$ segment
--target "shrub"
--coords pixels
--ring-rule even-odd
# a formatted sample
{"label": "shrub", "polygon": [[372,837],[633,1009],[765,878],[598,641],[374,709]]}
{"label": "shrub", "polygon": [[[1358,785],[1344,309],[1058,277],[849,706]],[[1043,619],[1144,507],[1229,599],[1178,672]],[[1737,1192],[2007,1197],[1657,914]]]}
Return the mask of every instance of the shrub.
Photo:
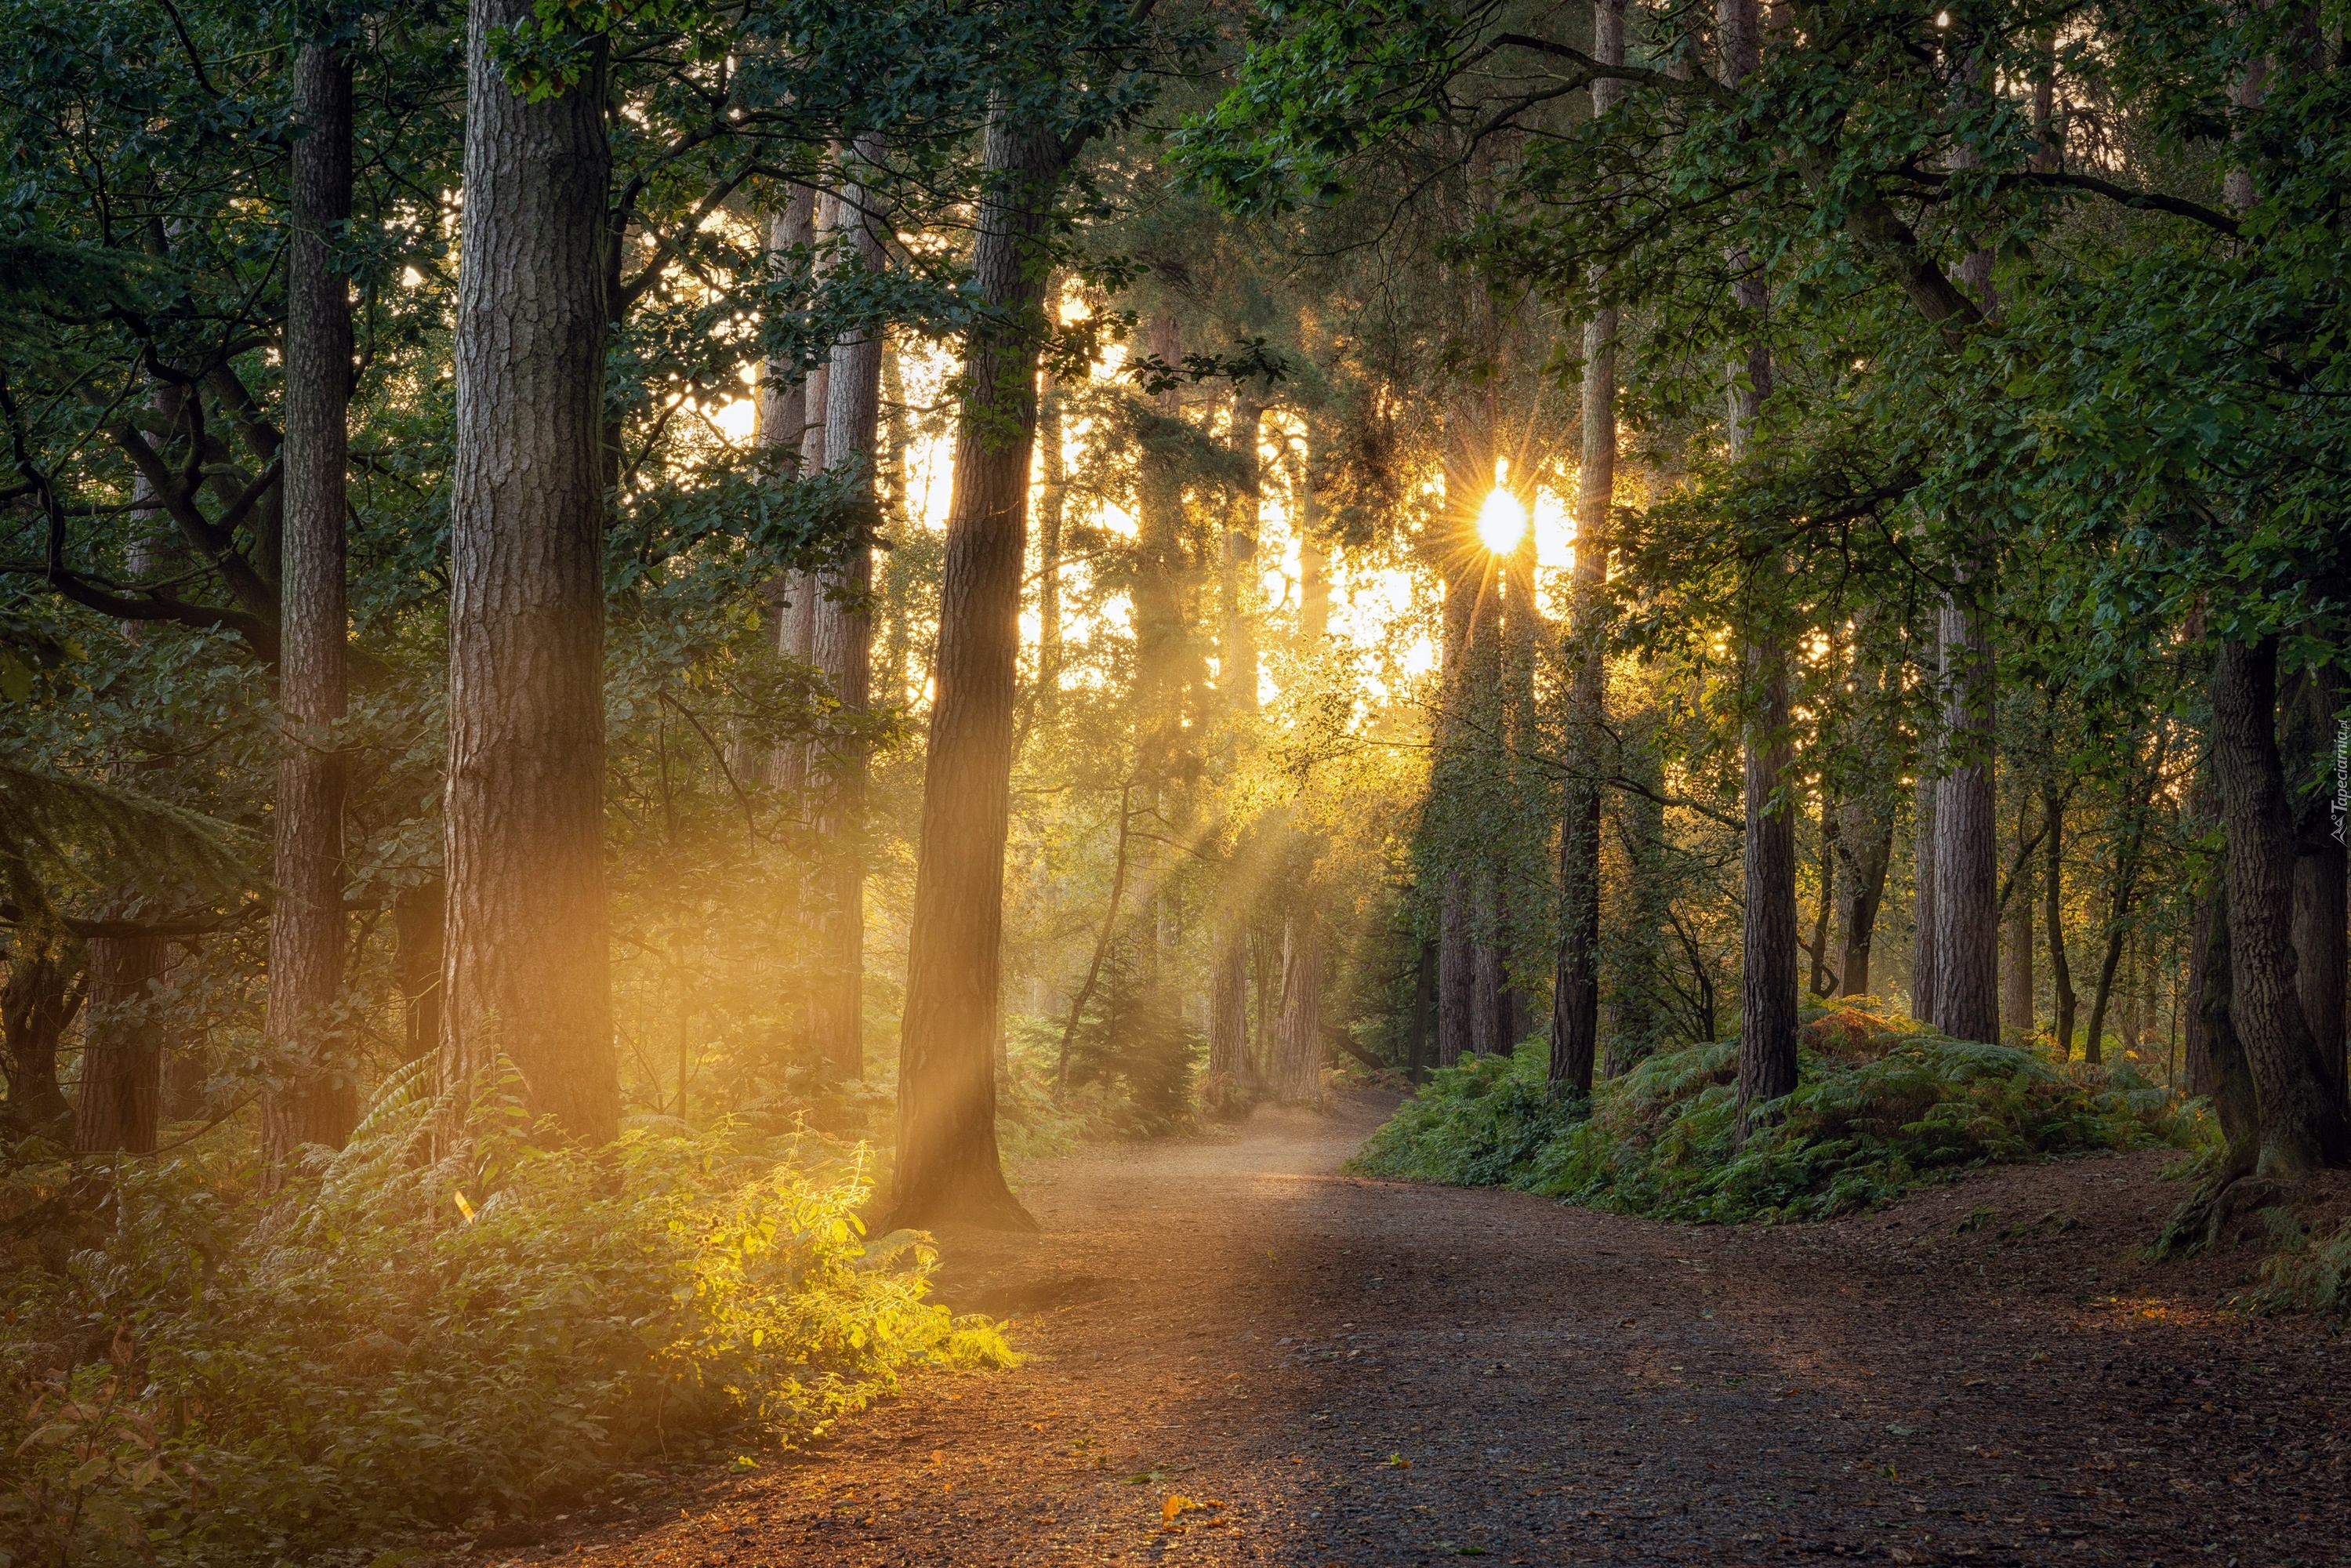
{"label": "shrub", "polygon": [[1531,1043],[1512,1059],[1489,1058],[1443,1071],[1368,1141],[1351,1166],[1360,1172],[1469,1184],[1509,1185],[1586,1206],[1675,1219],[1727,1221],[1822,1218],[1870,1205],[1964,1167],[2188,1140],[2191,1124],[2130,1068],[2061,1067],[2022,1049],[1954,1040],[1844,1004],[1809,1022],[1800,1051],[1800,1083],[1742,1143],[1735,1138],[1736,1042],[1721,1040],[1655,1054],[1621,1078],[1602,1085],[1590,1104],[1546,1097],[1544,1051]]}
{"label": "shrub", "polygon": [[870,1191],[862,1155],[812,1135],[759,1138],[735,1128],[632,1133],[599,1154],[537,1147],[509,1133],[477,1139],[462,1160],[417,1157],[433,1111],[397,1080],[349,1149],[266,1205],[228,1160],[125,1161],[113,1174],[95,1234],[55,1272],[21,1269],[9,1288],[5,1372],[20,1397],[0,1414],[0,1451],[17,1454],[16,1485],[0,1496],[0,1523],[36,1560],[263,1563],[494,1512],[514,1513],[595,1487],[629,1460],[695,1453],[709,1443],[801,1438],[889,1389],[906,1365],[1007,1364],[1012,1354],[992,1328],[925,1301],[930,1253],[907,1233],[867,1246],[854,1211]]}

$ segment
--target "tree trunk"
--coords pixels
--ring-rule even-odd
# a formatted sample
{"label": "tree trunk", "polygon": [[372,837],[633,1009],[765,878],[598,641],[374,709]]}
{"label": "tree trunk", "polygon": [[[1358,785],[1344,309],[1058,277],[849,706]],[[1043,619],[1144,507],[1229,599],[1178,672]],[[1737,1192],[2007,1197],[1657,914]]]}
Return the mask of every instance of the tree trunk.
{"label": "tree trunk", "polygon": [[979,297],[999,313],[970,340],[964,407],[955,455],[914,898],[901,1047],[899,1140],[888,1224],[927,1227],[956,1218],[1025,1230],[1035,1225],[1004,1183],[997,1143],[990,1051],[999,1003],[1002,904],[1027,505],[1034,430],[1038,327],[1048,268],[1045,233],[1054,193],[1074,150],[1049,127],[999,107],[991,113],[983,153],[993,180],[981,207],[973,272]]}
{"label": "tree trunk", "polygon": [[1437,943],[1424,939],[1417,944],[1412,1021],[1412,1033],[1407,1063],[1408,1081],[1416,1083],[1426,1082],[1432,1052],[1437,983]]}
{"label": "tree trunk", "polygon": [[1061,576],[1062,568],[1064,518],[1068,484],[1063,417],[1063,399],[1050,372],[1040,375],[1039,444],[1038,602],[1040,627],[1037,657],[1037,710],[1040,720],[1050,723],[1058,713],[1063,652]]}
{"label": "tree trunk", "polygon": [[1438,1066],[1456,1066],[1465,1054],[1475,1054],[1472,1018],[1475,977],[1468,880],[1466,873],[1458,870],[1447,873],[1441,894],[1437,1026]]}
{"label": "tree trunk", "polygon": [[[1603,307],[1585,326],[1582,424],[1573,564],[1566,652],[1569,663],[1566,759],[1560,846],[1561,937],[1555,965],[1548,1081],[1551,1092],[1588,1096],[1593,1089],[1599,1043],[1602,791],[1600,780],[1605,736],[1605,666],[1599,598],[1604,586],[1617,446],[1615,344],[1619,322],[1616,309]],[[1625,47],[1623,0],[1598,0],[1593,8],[1595,59],[1622,65]],[[1600,81],[1593,86],[1594,114],[1604,114],[1622,95],[1622,84]]]}
{"label": "tree trunk", "polygon": [[580,1141],[600,1145],[616,1135],[620,1097],[611,1020],[603,866],[602,546],[607,463],[602,446],[610,169],[601,66],[573,90],[534,104],[514,92],[490,53],[491,34],[530,15],[530,0],[471,0],[463,246],[455,331],[456,445],[453,482],[453,582],[450,607],[450,772],[445,800],[448,908],[444,1059],[450,1082],[481,1083],[501,1055],[520,1073],[527,1108]]}
{"label": "tree trunk", "polygon": [[1224,913],[1216,936],[1212,962],[1209,1031],[1208,1096],[1212,1104],[1221,1106],[1228,1097],[1245,1094],[1252,1087],[1248,1049],[1248,936],[1246,923],[1235,910]]}
{"label": "tree trunk", "polygon": [[1225,622],[1220,657],[1219,681],[1230,716],[1255,716],[1259,711],[1259,661],[1249,610],[1248,576],[1254,569],[1260,528],[1262,478],[1259,447],[1266,402],[1246,385],[1235,392],[1232,439],[1245,478],[1222,544],[1220,589]]}
{"label": "tree trunk", "polygon": [[2345,1092],[2346,968],[2351,968],[2351,951],[2346,951],[2346,850],[2335,814],[2338,781],[2335,768],[2340,737],[2336,712],[2345,696],[2343,673],[2330,664],[2304,672],[2294,684],[2283,729],[2296,839],[2293,882],[2293,930],[2298,995],[2335,1094]]}
{"label": "tree trunk", "polygon": [[1936,894],[1938,989],[1935,1022],[1944,1033],[1959,1040],[1996,1042],[1999,1036],[1998,988],[1997,831],[1993,768],[1993,676],[1991,647],[1980,609],[1963,602],[1947,602],[1940,612],[1941,660],[1945,695],[1943,729],[1948,768],[1937,789]]}
{"label": "tree trunk", "polygon": [[2063,849],[2065,796],[2053,774],[2043,780],[2046,821],[2043,849],[2045,858],[2043,890],[2053,989],[2053,1026],[2061,1060],[2070,1060],[2077,1005],[2065,943],[2063,915]]}
{"label": "tree trunk", "polygon": [[[863,328],[843,337],[833,349],[827,382],[825,452],[831,467],[861,466],[857,498],[869,514],[843,565],[827,573],[813,605],[810,656],[845,713],[866,713],[871,700],[872,528],[877,513],[876,465],[884,332]],[[812,768],[822,862],[819,871],[819,970],[813,988],[813,1031],[819,1055],[844,1078],[862,1078],[862,987],[866,759],[861,748],[843,745],[814,759]],[[845,255],[861,271],[879,277],[886,268],[885,222],[878,198],[862,180],[850,180],[839,194],[839,230],[847,236]],[[865,167],[882,156],[878,139],[864,138],[854,151]]]}
{"label": "tree trunk", "polygon": [[1812,944],[1809,988],[1814,997],[1827,998],[1839,993],[1838,976],[1828,961],[1828,946],[1835,898],[1840,814],[1836,801],[1823,798],[1821,810],[1819,883]]}
{"label": "tree trunk", "polygon": [[2030,867],[2022,858],[2026,828],[2021,813],[2018,828],[2021,856],[2007,910],[2006,933],[2007,954],[2002,969],[2002,1028],[2012,1043],[2022,1045],[2031,1040],[2035,1023],[2033,959],[2032,885]]}
{"label": "tree trunk", "polygon": [[346,278],[330,267],[329,247],[350,213],[352,176],[352,67],[348,57],[331,44],[304,43],[296,64],[296,116],[308,130],[292,146],[292,231],[287,253],[279,703],[285,727],[276,807],[273,878],[281,893],[271,915],[267,1032],[291,1073],[288,1083],[262,1103],[264,1163],[280,1168],[302,1144],[343,1145],[357,1116],[357,1084],[329,1014],[340,988],[344,940],[342,814],[346,771],[332,728],[346,712],[345,509],[351,326]]}
{"label": "tree trunk", "polygon": [[1282,1103],[1319,1106],[1323,1103],[1321,997],[1326,957],[1319,922],[1311,904],[1286,923],[1282,973],[1282,998],[1272,1090],[1274,1097]]}
{"label": "tree trunk", "polygon": [[76,1117],[58,1083],[57,1061],[60,1040],[84,1002],[88,979],[65,939],[21,924],[13,933],[6,983],[0,987],[0,1051],[4,1051],[7,1093],[0,1107],[0,1128],[18,1136],[33,1135],[63,1143],[70,1135]]}
{"label": "tree trunk", "polygon": [[1935,821],[1938,785],[1929,773],[1935,759],[1922,751],[1915,790],[1913,841],[1914,924],[1910,984],[1912,1018],[1932,1026],[1939,983],[1939,967],[1937,939],[1935,848],[1937,840]]}
{"label": "tree trunk", "polygon": [[1506,954],[1507,914],[1498,869],[1490,854],[1484,856],[1472,878],[1473,935],[1471,1039],[1478,1054],[1509,1054],[1512,1043],[1508,1037],[1509,1014]]}
{"label": "tree trunk", "polygon": [[2210,1180],[2214,1186],[2252,1172],[2258,1163],[2262,1139],[2258,1091],[2245,1048],[2234,1022],[2234,994],[2230,890],[2224,874],[2206,904],[2210,915],[2200,988],[2190,992],[2192,1011],[2201,1019],[2209,1061],[2209,1086],[2200,1092],[2209,1096],[2224,1142],[2221,1163]]}
{"label": "tree trunk", "polygon": [[1845,865],[1839,917],[1843,934],[1843,954],[1839,970],[1841,994],[1848,997],[1871,995],[1875,924],[1881,907],[1890,862],[1895,823],[1893,803],[1873,790],[1858,789],[1845,801],[1838,850]]}
{"label": "tree trunk", "polygon": [[[770,360],[765,363],[756,441],[770,461],[791,472],[805,473],[800,455],[812,429],[810,376],[797,364]],[[784,657],[804,664],[810,662],[817,595],[813,574],[789,569],[775,586],[774,629],[775,650]],[[795,185],[783,209],[771,217],[769,250],[779,255],[816,244],[816,192],[806,185]],[[768,782],[796,799],[805,789],[810,748],[794,740],[776,748],[765,769]],[[812,404],[817,420],[825,416],[825,403],[820,400]]]}
{"label": "tree trunk", "polygon": [[75,1148],[85,1153],[152,1153],[156,1149],[165,1031],[160,1010],[162,982],[169,965],[169,941],[152,935],[97,940],[89,943],[92,975],[89,1018],[86,1028],[76,1118]]}
{"label": "tree trunk", "polygon": [[2259,1174],[2289,1180],[2346,1155],[2343,1101],[2302,1008],[2292,936],[2294,838],[2276,734],[2275,640],[2250,645],[2222,642],[2212,674],[2213,771],[2228,839],[2232,1020],[2244,1050],[2259,1098],[2262,1125]]}

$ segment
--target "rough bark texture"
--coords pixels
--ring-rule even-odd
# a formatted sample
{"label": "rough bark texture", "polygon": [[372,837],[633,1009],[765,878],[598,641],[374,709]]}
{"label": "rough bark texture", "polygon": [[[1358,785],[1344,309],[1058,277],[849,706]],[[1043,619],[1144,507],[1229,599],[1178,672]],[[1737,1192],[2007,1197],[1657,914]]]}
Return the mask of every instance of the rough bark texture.
{"label": "rough bark texture", "polygon": [[[1563,788],[1560,865],[1562,933],[1555,966],[1548,1079],[1552,1093],[1590,1094],[1599,1046],[1601,785],[1605,721],[1605,667],[1599,622],[1617,446],[1614,356],[1618,313],[1614,308],[1598,310],[1584,330],[1582,446],[1575,521],[1576,537],[1568,633],[1570,669],[1567,720],[1568,773]],[[1622,4],[1603,0],[1594,6],[1596,58],[1620,65],[1624,48]],[[1618,83],[1595,85],[1595,110],[1605,113],[1601,99],[1619,94]]]}
{"label": "rough bark texture", "polygon": [[1474,1054],[1472,1018],[1474,978],[1474,947],[1471,938],[1470,896],[1467,873],[1456,870],[1446,874],[1440,898],[1438,945],[1439,948],[1437,1015],[1437,1061],[1440,1066],[1455,1066],[1465,1054]]}
{"label": "rough bark texture", "polygon": [[0,990],[0,1065],[7,1079],[5,1101],[0,1103],[0,1128],[16,1135],[34,1134],[63,1142],[73,1127],[74,1113],[59,1085],[57,1061],[59,1041],[85,1000],[87,977],[66,940],[21,925],[15,932],[8,956],[8,978]]}
{"label": "rough bark texture", "polygon": [[2328,1068],[2304,1012],[2296,984],[2296,959],[2292,939],[2293,826],[2276,737],[2276,644],[2268,640],[2256,644],[2221,643],[2212,673],[2212,763],[2215,784],[2227,830],[2232,1018],[2256,1086],[2262,1118],[2261,1176],[2290,1179],[2346,1156],[2343,1099],[2328,1079]]}
{"label": "rough bark texture", "polygon": [[329,248],[350,211],[352,78],[350,58],[335,47],[312,42],[300,47],[296,64],[296,116],[307,131],[292,147],[292,229],[287,250],[279,700],[285,729],[275,809],[273,878],[279,891],[271,927],[266,1031],[289,1070],[289,1082],[262,1103],[264,1162],[277,1168],[303,1144],[342,1145],[357,1116],[357,1082],[337,1047],[329,1012],[340,988],[344,942],[342,816],[346,772],[332,727],[345,712],[347,638],[345,512],[351,325],[346,278],[329,266]]}
{"label": "rough bark texture", "polygon": [[1940,613],[1945,746],[1949,766],[1937,788],[1935,854],[1938,986],[1935,1022],[1944,1032],[1960,1040],[1998,1041],[1997,824],[1993,770],[1992,651],[1981,611],[1963,603],[1946,603]]}
{"label": "rough bark texture", "polygon": [[2222,1136],[2223,1152],[2219,1168],[2207,1178],[2209,1188],[2252,1172],[2259,1162],[2262,1133],[2258,1090],[2242,1040],[2235,1024],[2231,901],[2225,877],[2206,902],[2207,944],[2198,988],[2190,992],[2193,1013],[2199,1019],[2207,1047],[2206,1083],[2199,1092],[2210,1097]]}
{"label": "rough bark texture", "polygon": [[527,1108],[590,1144],[616,1135],[619,1106],[611,1009],[602,846],[603,747],[601,549],[604,519],[603,393],[610,162],[599,69],[569,93],[533,104],[511,90],[488,52],[489,34],[530,14],[529,0],[473,0],[469,19],[464,234],[455,347],[456,422],[450,622],[450,772],[445,800],[448,904],[444,1061],[449,1082],[480,1081],[501,1052],[521,1075]]}
{"label": "rough bark texture", "polygon": [[1311,905],[1290,918],[1285,930],[1282,973],[1282,1001],[1271,1087],[1273,1097],[1282,1103],[1321,1105],[1324,1101],[1322,1067],[1324,1050],[1322,1037],[1321,994],[1326,967],[1323,937]]}
{"label": "rough bark texture", "polygon": [[1479,865],[1472,880],[1473,912],[1473,970],[1471,1033],[1474,1048],[1479,1054],[1507,1054],[1510,1049],[1506,946],[1508,929],[1507,910],[1496,866],[1489,858]]}
{"label": "rough bark texture", "polygon": [[[821,1058],[845,1077],[862,1078],[862,988],[866,758],[860,748],[836,747],[811,759],[812,792],[823,861],[818,873],[820,959],[812,991],[811,1032]],[[845,712],[862,714],[871,701],[872,549],[869,535],[856,542],[841,567],[826,573],[812,607],[810,656]],[[875,506],[883,333],[859,329],[835,344],[826,379],[825,451],[830,467],[860,465],[859,498],[871,514]],[[885,218],[870,186],[852,179],[839,195],[838,230],[844,237],[844,256],[864,271],[878,274],[886,267]],[[857,156],[869,167],[882,156],[878,141],[867,139],[857,147]]]}
{"label": "rough bark texture", "polygon": [[[811,431],[810,375],[795,364],[769,360],[764,367],[756,440],[771,462],[801,472],[801,449]],[[774,586],[773,635],[777,653],[801,664],[810,661],[816,596],[812,574],[789,569]],[[816,243],[816,193],[808,186],[796,186],[782,210],[772,215],[768,248],[780,255]],[[806,785],[810,749],[802,743],[788,742],[773,749],[764,770],[768,782],[795,797]],[[826,411],[821,401],[815,405],[820,419]]]}
{"label": "rough bark texture", "polygon": [[1935,825],[1938,785],[1930,773],[1931,758],[1922,757],[1916,786],[1912,841],[1914,915],[1910,984],[1910,1009],[1913,1019],[1932,1024],[1939,983],[1939,967],[1937,941],[1935,852],[1937,839]]}
{"label": "rough bark texture", "polygon": [[156,1148],[165,1032],[160,1014],[159,993],[169,961],[169,943],[162,937],[143,936],[90,942],[92,984],[76,1114],[75,1148],[90,1153],[151,1153]]}
{"label": "rough bark texture", "polygon": [[1248,1051],[1248,934],[1245,921],[1228,912],[1218,921],[1213,954],[1209,1010],[1208,1092],[1214,1103],[1222,1103],[1227,1097],[1254,1088]]}
{"label": "rough bark texture", "polygon": [[1037,708],[1040,720],[1050,723],[1058,713],[1063,651],[1061,618],[1061,580],[1064,517],[1068,486],[1061,397],[1050,372],[1040,376],[1038,442],[1038,609],[1040,627],[1037,657]]}
{"label": "rough bark texture", "polygon": [[1840,814],[1836,801],[1823,799],[1821,813],[1821,840],[1815,917],[1810,951],[1811,961],[1808,986],[1813,996],[1824,998],[1838,994],[1837,971],[1829,960],[1829,941],[1835,905]]}
{"label": "rough bark texture", "polygon": [[968,349],[966,402],[956,449],[913,909],[900,1064],[900,1135],[888,1215],[891,1226],[925,1226],[956,1218],[1026,1229],[1034,1225],[1004,1183],[997,1144],[991,1055],[999,1003],[1003,880],[1028,488],[1035,423],[1036,328],[1046,277],[1043,238],[1048,209],[1072,150],[1050,130],[1000,108],[990,116],[983,155],[994,179],[982,206],[973,268],[979,296],[1001,311],[1000,322],[976,332]]}

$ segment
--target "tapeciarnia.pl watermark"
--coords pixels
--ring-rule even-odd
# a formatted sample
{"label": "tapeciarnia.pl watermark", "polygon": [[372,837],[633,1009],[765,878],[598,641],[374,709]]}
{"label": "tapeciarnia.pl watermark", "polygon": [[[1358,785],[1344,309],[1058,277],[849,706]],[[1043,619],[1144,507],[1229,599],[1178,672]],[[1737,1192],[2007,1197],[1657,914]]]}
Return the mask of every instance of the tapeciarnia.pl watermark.
{"label": "tapeciarnia.pl watermark", "polygon": [[2339,844],[2346,842],[2346,819],[2351,819],[2351,721],[2338,721],[2338,731],[2334,760],[2335,788],[2333,803],[2334,835]]}

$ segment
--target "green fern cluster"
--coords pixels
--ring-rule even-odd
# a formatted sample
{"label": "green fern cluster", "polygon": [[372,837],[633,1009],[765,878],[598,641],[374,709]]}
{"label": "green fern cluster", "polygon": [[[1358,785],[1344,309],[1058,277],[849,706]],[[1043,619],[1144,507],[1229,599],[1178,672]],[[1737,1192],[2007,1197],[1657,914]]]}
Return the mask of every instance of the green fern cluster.
{"label": "green fern cluster", "polygon": [[423,1064],[392,1081],[351,1146],[267,1205],[241,1190],[249,1172],[209,1159],[127,1163],[114,1176],[110,1218],[59,1270],[23,1270],[8,1287],[0,1450],[17,1454],[16,1478],[0,1495],[0,1536],[32,1545],[22,1560],[306,1561],[330,1547],[528,1509],[597,1487],[630,1463],[808,1436],[887,1390],[907,1366],[1005,1364],[1014,1357],[994,1328],[925,1301],[932,1255],[912,1233],[867,1242],[855,1213],[870,1192],[863,1155],[811,1134],[760,1139],[740,1130],[632,1132],[601,1153],[540,1147],[506,1132],[470,1139],[460,1154],[432,1157],[439,1105]]}
{"label": "green fern cluster", "polygon": [[1584,1206],[1673,1219],[1729,1222],[1822,1218],[1869,1206],[1961,1168],[2112,1149],[2188,1143],[2194,1129],[2163,1092],[2129,1068],[2061,1067],[2025,1049],[1955,1040],[1859,1014],[1872,1028],[1857,1031],[1849,1008],[1818,1020],[1807,1036],[1833,1048],[1800,1051],[1800,1084],[1743,1141],[1736,1136],[1736,1041],[1711,1042],[1654,1055],[1585,1102],[1549,1098],[1543,1082],[1547,1055],[1537,1041],[1510,1058],[1487,1057],[1442,1071],[1367,1142],[1351,1167],[1365,1174],[1524,1188]]}

